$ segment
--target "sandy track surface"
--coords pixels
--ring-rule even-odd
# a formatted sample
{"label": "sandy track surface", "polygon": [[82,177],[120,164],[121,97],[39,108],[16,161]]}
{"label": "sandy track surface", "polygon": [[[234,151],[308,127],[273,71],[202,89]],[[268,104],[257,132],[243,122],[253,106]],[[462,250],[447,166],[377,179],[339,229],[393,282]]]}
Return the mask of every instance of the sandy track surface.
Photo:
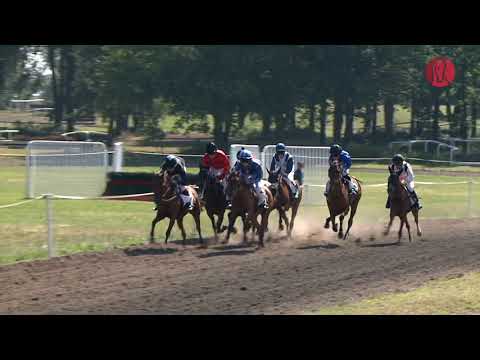
{"label": "sandy track surface", "polygon": [[371,228],[354,225],[352,236],[347,241],[337,240],[333,233],[313,224],[303,224],[304,231],[291,240],[277,235],[261,250],[238,244],[211,246],[208,250],[198,249],[193,243],[184,248],[177,243],[139,247],[102,253],[81,254],[53,259],[0,267],[0,313],[7,314],[233,314],[295,314],[325,306],[354,301],[382,292],[407,290],[418,286],[431,279],[447,276],[460,276],[463,272],[480,268],[480,241],[476,238],[480,227],[477,220],[423,221],[424,238],[414,237],[412,244],[405,237],[400,245],[394,245],[396,238],[394,233],[385,239],[380,235],[381,227]]}

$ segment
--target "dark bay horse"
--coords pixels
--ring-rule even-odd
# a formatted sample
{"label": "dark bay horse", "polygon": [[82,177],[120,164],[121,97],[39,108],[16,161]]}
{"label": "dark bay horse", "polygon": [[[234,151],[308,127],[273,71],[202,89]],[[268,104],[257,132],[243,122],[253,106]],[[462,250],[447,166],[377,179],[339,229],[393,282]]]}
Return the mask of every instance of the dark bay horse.
{"label": "dark bay horse", "polygon": [[419,210],[416,208],[412,208],[408,192],[404,185],[401,182],[399,176],[401,172],[395,173],[395,171],[389,168],[390,174],[388,181],[388,192],[390,199],[390,220],[384,233],[385,236],[388,235],[393,222],[394,218],[398,216],[401,222],[398,234],[398,242],[402,241],[401,240],[404,223],[407,229],[410,243],[411,239],[410,226],[408,221],[407,214],[411,211],[415,220],[417,228],[417,235],[421,237],[422,233],[418,221],[418,216]]}
{"label": "dark bay horse", "polygon": [[[291,238],[292,233],[296,216],[302,199],[303,193],[303,188],[299,186],[299,195],[297,199],[294,198],[288,184],[283,175],[278,174],[277,181],[276,183],[271,185],[270,188],[271,191],[274,196],[274,201],[272,207],[272,211],[276,209],[279,213],[279,230],[283,232],[284,226],[283,228],[282,219],[285,223],[287,228],[288,237]],[[287,213],[291,208],[292,214],[290,220],[288,218]],[[267,168],[269,176],[271,175]]]}
{"label": "dark bay horse", "polygon": [[[227,227],[222,225],[226,208],[226,197],[224,192],[220,183],[215,176],[207,175],[205,182],[205,190],[204,197],[205,207],[207,214],[211,221],[215,236],[215,242],[219,241],[218,240],[218,233],[221,233],[227,229]],[[215,216],[217,216],[217,221],[215,224]]]}
{"label": "dark bay horse", "polygon": [[203,247],[205,244],[201,234],[200,221],[200,217],[201,207],[197,192],[192,186],[187,186],[186,189],[193,198],[193,209],[190,211],[184,207],[181,199],[176,193],[174,184],[166,172],[162,172],[154,177],[155,186],[154,186],[157,205],[157,214],[152,223],[150,235],[150,242],[154,244],[154,231],[157,223],[166,218],[170,220],[166,233],[165,244],[167,243],[172,229],[176,221],[181,231],[183,240],[183,244],[185,247],[186,235],[183,224],[183,220],[187,213],[189,213],[193,216],[199,236],[199,240]]}
{"label": "dark bay horse", "polygon": [[[325,228],[329,229],[329,223],[332,222],[332,228],[334,232],[337,232],[337,225],[335,221],[335,217],[340,215],[340,227],[338,235],[338,238],[346,239],[353,223],[353,219],[356,213],[357,209],[362,193],[360,182],[359,180],[351,176],[352,180],[356,182],[358,189],[357,195],[352,199],[349,198],[348,190],[348,186],[343,182],[341,173],[341,167],[338,161],[336,161],[330,166],[329,171],[330,189],[327,196],[327,200],[330,216],[326,219]],[[343,233],[343,220],[348,214],[350,210],[350,215],[348,223],[348,227],[344,236]]]}
{"label": "dark bay horse", "polygon": [[[226,238],[224,243],[228,243],[232,231],[234,231],[233,227],[238,216],[242,217],[243,227],[243,242],[247,243],[247,234],[250,229],[257,230],[259,238],[259,247],[264,248],[264,233],[267,228],[269,215],[273,204],[273,197],[270,191],[267,187],[263,187],[267,198],[268,209],[258,209],[257,203],[258,202],[254,192],[250,185],[246,184],[237,172],[232,172],[227,179],[228,186],[231,197],[232,209],[229,218],[229,224]],[[260,225],[258,222],[258,216],[261,216],[261,220]]]}

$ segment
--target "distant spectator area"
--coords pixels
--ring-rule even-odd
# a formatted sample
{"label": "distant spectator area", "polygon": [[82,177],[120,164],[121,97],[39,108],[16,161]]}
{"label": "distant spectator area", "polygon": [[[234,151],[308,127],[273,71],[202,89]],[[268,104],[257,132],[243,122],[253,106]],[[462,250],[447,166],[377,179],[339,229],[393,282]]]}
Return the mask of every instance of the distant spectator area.
{"label": "distant spectator area", "polygon": [[10,100],[10,108],[11,108],[16,111],[21,112],[26,111],[30,111],[33,109],[44,108],[46,107],[46,103],[45,99],[23,99],[25,100],[17,99],[14,99]]}

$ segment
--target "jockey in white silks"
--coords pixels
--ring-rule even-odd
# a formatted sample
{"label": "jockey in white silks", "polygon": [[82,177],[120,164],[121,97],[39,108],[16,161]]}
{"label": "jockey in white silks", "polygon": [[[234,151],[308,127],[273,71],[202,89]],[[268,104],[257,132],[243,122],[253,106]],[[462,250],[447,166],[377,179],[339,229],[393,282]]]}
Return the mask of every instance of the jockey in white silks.
{"label": "jockey in white silks", "polygon": [[[419,202],[418,197],[414,189],[415,184],[414,181],[415,177],[411,165],[407,162],[405,160],[403,156],[397,153],[392,159],[392,163],[389,167],[389,170],[399,174],[400,181],[405,184],[405,186],[408,192],[412,207],[415,207],[420,210],[422,207]],[[386,208],[390,208],[390,199],[388,196]]]}
{"label": "jockey in white silks", "polygon": [[279,174],[285,179],[295,199],[297,199],[299,195],[298,187],[294,179],[294,160],[292,155],[286,151],[286,146],[282,143],[276,144],[276,152],[272,159],[270,167],[270,175],[268,181],[273,184],[277,183]]}
{"label": "jockey in white silks", "polygon": [[187,183],[186,172],[186,168],[185,163],[183,159],[172,155],[168,155],[165,160],[161,168],[162,171],[166,171],[169,176],[172,180],[175,186],[175,191],[178,196],[182,199],[183,205],[187,210],[191,211],[193,208],[193,199],[190,195],[186,188]]}

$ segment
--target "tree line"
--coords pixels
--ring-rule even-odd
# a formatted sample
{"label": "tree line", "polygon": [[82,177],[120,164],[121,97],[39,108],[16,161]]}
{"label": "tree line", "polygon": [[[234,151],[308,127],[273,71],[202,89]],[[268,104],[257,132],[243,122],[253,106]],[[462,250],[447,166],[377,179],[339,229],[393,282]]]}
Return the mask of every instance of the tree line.
{"label": "tree line", "polygon": [[[357,136],[365,138],[379,136],[386,140],[394,139],[401,124],[395,123],[395,109],[400,106],[410,110],[408,137],[439,139],[443,135],[466,138],[477,136],[478,99],[479,95],[480,47],[475,45],[165,45],[67,45],[19,46],[1,45],[0,50],[0,94],[26,93],[45,88],[54,106],[53,122],[59,126],[65,121],[70,132],[81,113],[100,113],[109,123],[109,131],[113,134],[159,127],[158,118],[165,112],[181,116],[184,121],[213,118],[212,135],[219,144],[226,145],[234,130],[243,125],[247,116],[261,123],[261,136],[282,135],[298,130],[298,113],[307,118],[308,129],[318,135],[319,144],[327,144],[327,123],[332,119],[334,141],[350,142]],[[456,65],[456,80],[450,87],[441,90],[434,88],[424,79],[425,64],[435,56],[448,56]],[[26,60],[36,53],[50,70],[50,75],[42,77],[37,66]],[[383,114],[383,127],[379,126],[379,114]],[[133,119],[133,128],[129,128],[129,118]],[[361,129],[356,135],[353,128]]]}

